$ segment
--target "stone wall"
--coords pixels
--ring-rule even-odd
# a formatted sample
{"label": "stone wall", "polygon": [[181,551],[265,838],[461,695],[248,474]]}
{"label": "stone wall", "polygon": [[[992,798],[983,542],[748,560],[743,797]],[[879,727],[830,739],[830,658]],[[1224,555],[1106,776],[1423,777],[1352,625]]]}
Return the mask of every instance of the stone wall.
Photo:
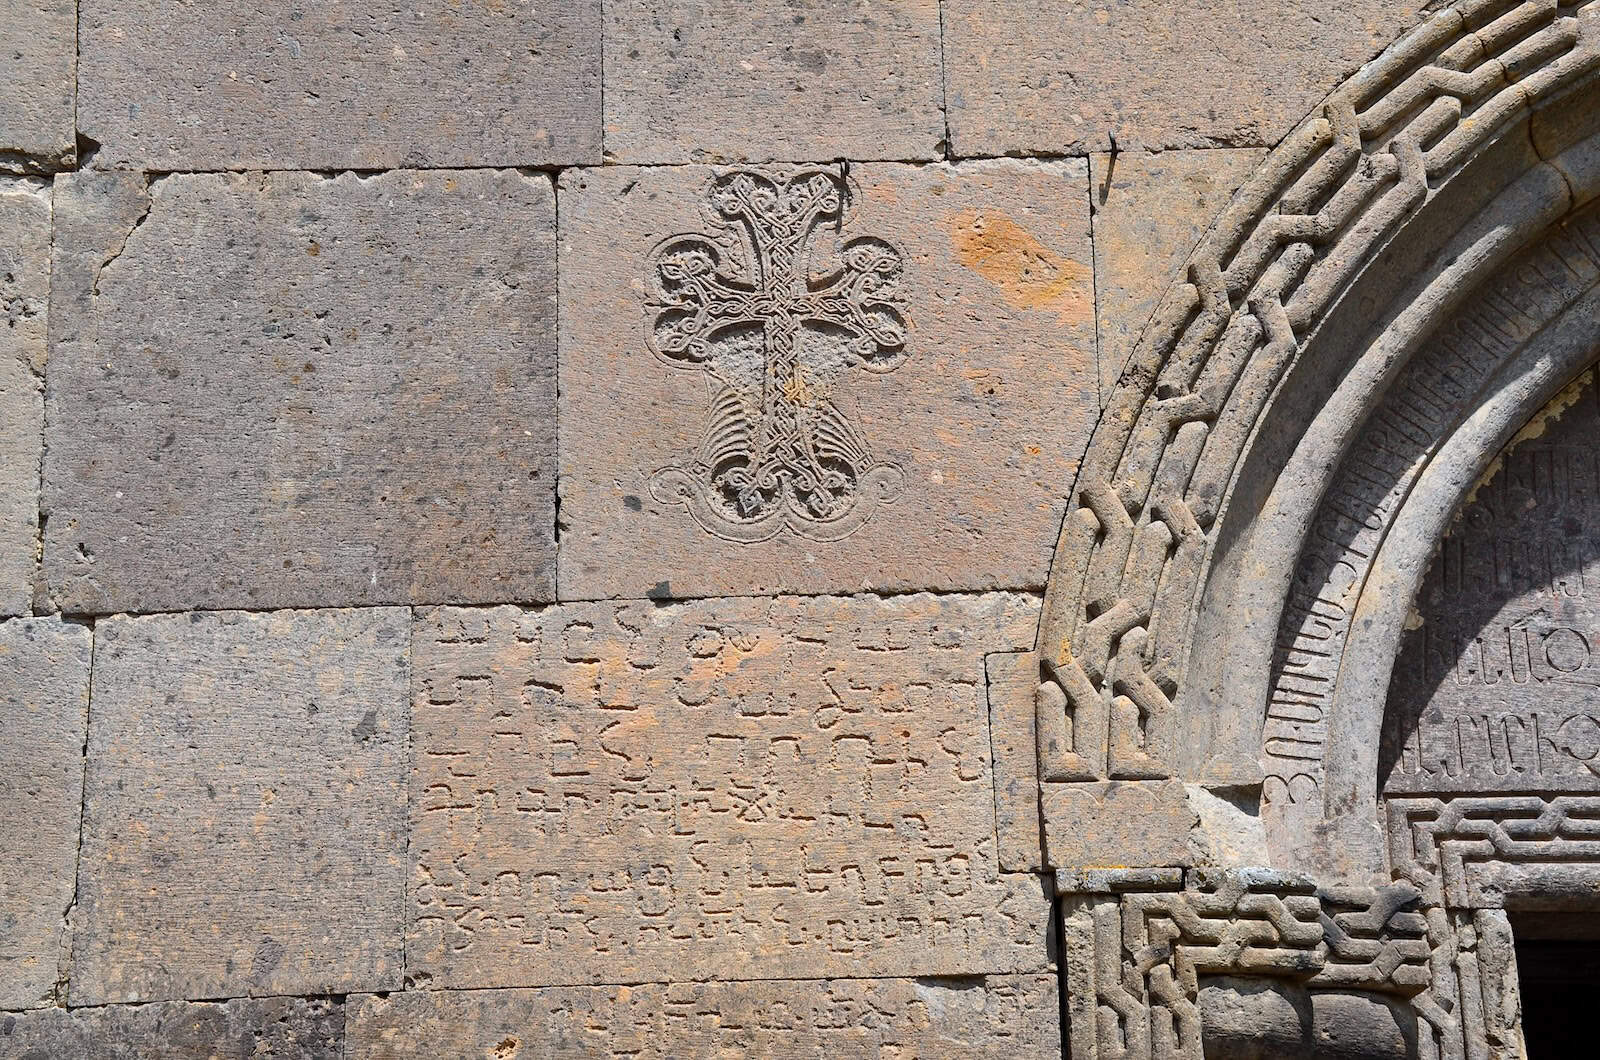
{"label": "stone wall", "polygon": [[168,0],[0,0],[0,851],[0,1053],[33,1056],[714,1056],[732,1050],[817,1055],[1059,1057],[1063,1042],[1054,885],[1043,872],[1032,722],[1035,632],[1057,533],[1092,432],[1161,294],[1237,187],[1322,97],[1424,16],[1412,2],[1042,4],[1012,0],[574,0],[496,3],[194,5]]}

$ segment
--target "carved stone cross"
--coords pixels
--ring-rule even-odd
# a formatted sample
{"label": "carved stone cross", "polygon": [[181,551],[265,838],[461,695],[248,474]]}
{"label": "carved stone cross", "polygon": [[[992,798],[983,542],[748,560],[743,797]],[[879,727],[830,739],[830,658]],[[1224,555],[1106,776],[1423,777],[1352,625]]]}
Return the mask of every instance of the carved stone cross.
{"label": "carved stone cross", "polygon": [[900,467],[874,460],[863,436],[835,401],[836,390],[854,367],[882,375],[906,360],[907,323],[901,311],[902,254],[885,240],[863,236],[842,244],[836,269],[820,274],[815,263],[819,231],[842,231],[850,216],[849,184],[837,173],[808,168],[781,182],[750,171],[734,171],[713,180],[708,197],[710,234],[677,235],[664,240],[651,255],[650,347],[667,364],[706,371],[711,385],[711,412],[699,450],[686,465],[663,468],[652,477],[652,493],[662,502],[683,504],[702,527],[719,537],[744,542],[764,540],[787,528],[798,535],[824,540],[842,539],[863,525],[878,505],[894,500],[905,477]]}

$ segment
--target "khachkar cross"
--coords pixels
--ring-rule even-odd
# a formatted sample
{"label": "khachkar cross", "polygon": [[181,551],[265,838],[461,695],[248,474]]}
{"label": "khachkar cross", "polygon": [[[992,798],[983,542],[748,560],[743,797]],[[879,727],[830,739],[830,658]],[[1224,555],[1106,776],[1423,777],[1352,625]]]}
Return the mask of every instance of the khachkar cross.
{"label": "khachkar cross", "polygon": [[670,365],[706,372],[711,392],[710,414],[698,452],[684,465],[661,469],[651,479],[652,494],[663,503],[682,504],[705,530],[732,541],[764,541],[786,528],[808,538],[837,541],[861,527],[880,504],[894,501],[905,479],[900,467],[874,459],[863,436],[834,398],[852,368],[883,375],[906,360],[907,323],[901,312],[902,254],[882,238],[855,238],[841,244],[828,272],[819,270],[826,234],[841,233],[851,217],[848,179],[835,172],[808,168],[781,182],[743,169],[714,178],[707,197],[708,234],[677,235],[664,240],[651,254],[650,347]]}

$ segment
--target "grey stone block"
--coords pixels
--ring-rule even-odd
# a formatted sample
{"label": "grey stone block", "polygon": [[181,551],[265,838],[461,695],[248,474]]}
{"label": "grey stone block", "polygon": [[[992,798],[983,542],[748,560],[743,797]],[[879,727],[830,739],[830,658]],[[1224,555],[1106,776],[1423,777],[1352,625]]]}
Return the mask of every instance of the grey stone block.
{"label": "grey stone block", "polygon": [[149,186],[135,174],[74,174],[58,188],[45,496],[45,606],[80,612],[550,599],[553,594],[555,424],[554,200],[549,178],[502,171],[396,172],[366,178],[295,173],[169,176]]}
{"label": "grey stone block", "polygon": [[1068,153],[1107,150],[1113,135],[1121,147],[1166,148],[1273,146],[1341,81],[1418,21],[1422,5],[1412,0],[1358,0],[1332,5],[1316,0],[1252,0],[1220,5],[1209,0],[1171,0],[1161,3],[1039,3],[1035,0],[949,0],[944,10],[949,122],[956,155]]}
{"label": "grey stone block", "polygon": [[0,177],[0,615],[16,615],[28,610],[36,570],[39,476],[43,423],[43,380],[46,362],[51,240],[51,195],[49,187],[32,181],[7,181]]}
{"label": "grey stone block", "polygon": [[[711,596],[779,592],[1027,588],[1042,585],[1066,493],[1098,406],[1085,164],[999,161],[959,165],[859,164],[843,179],[838,167],[737,169],[612,167],[564,174],[562,188],[562,542],[559,578],[562,598]],[[708,273],[682,279],[679,264],[714,261]]]}
{"label": "grey stone block", "polygon": [[345,1005],[332,999],[282,998],[235,999],[222,1003],[167,1002],[135,1006],[124,1005],[66,1010],[54,1008],[22,1013],[0,1013],[0,1053],[18,1060],[146,1060],[257,1060],[264,1057],[285,1060],[343,1060]]}
{"label": "grey stone block", "polygon": [[55,988],[64,939],[62,924],[72,897],[78,851],[84,739],[89,697],[91,638],[88,629],[50,619],[17,619],[0,624],[0,807],[0,923],[0,1008],[23,1008],[49,1003]]}
{"label": "grey stone block", "polygon": [[823,1057],[967,1057],[1000,1060],[1059,1060],[1061,1035],[1055,978],[1049,975],[1000,975],[968,978],[788,980],[605,987],[561,987],[532,990],[430,991],[350,998],[349,1060],[421,1060],[439,1057],[536,1057],[654,1060],[748,1056]]}
{"label": "grey stone block", "polygon": [[891,598],[723,599],[672,605],[598,603],[539,610],[438,608],[419,613],[415,631],[412,924],[407,949],[407,977],[431,988],[837,976],[962,975],[1043,970],[1048,903],[1039,877],[999,873],[983,697],[983,655],[1030,638],[1033,602],[1011,593],[966,597],[919,595]]}
{"label": "grey stone block", "polygon": [[0,0],[0,101],[0,170],[39,172],[69,167],[77,161],[74,126],[77,4],[72,0]]}
{"label": "grey stone block", "polygon": [[1184,785],[1178,781],[1111,781],[1087,783],[1050,783],[1042,785],[1041,801],[1045,833],[1045,850],[1048,866],[1058,869],[1140,866],[1187,866],[1196,863],[1190,839],[1199,819],[1189,802]]}
{"label": "grey stone block", "polygon": [[344,611],[191,614],[102,620],[98,625],[80,878],[69,992],[73,1004],[390,989],[400,982],[406,838],[408,615],[403,608]]}
{"label": "grey stone block", "polygon": [[1102,153],[1091,157],[1091,192],[1095,206],[1093,222],[1100,381],[1103,400],[1108,400],[1144,329],[1192,251],[1234,193],[1265,157],[1265,150],[1236,150]]}
{"label": "grey stone block", "polygon": [[606,5],[605,64],[605,145],[608,158],[632,163],[855,159],[933,159],[941,156],[944,136],[939,10],[937,0],[846,0],[815,5],[769,0],[716,3],[705,0],[620,0]]}
{"label": "grey stone block", "polygon": [[94,165],[169,170],[197,169],[462,167],[592,163],[600,160],[600,0],[466,4],[444,0],[414,0],[408,4],[196,5],[169,0],[82,0],[78,127],[101,146]]}

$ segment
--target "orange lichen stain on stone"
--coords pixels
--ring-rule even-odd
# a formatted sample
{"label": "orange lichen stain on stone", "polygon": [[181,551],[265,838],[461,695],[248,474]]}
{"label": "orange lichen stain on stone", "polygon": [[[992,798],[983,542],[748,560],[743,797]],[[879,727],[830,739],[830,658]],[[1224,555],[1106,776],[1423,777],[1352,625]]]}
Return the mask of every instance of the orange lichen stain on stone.
{"label": "orange lichen stain on stone", "polygon": [[1086,265],[1058,255],[1010,218],[998,212],[966,210],[952,216],[949,223],[956,260],[999,287],[1006,302],[1016,308],[1055,312],[1064,324],[1087,323],[1092,313],[1090,270]]}

